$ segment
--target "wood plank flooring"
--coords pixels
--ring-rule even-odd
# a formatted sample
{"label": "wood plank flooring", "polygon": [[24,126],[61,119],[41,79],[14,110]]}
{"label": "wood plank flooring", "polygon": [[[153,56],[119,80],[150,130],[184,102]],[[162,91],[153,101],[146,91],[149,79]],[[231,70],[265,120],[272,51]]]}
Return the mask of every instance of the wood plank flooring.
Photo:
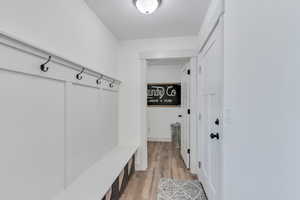
{"label": "wood plank flooring", "polygon": [[171,142],[148,142],[148,162],[149,166],[147,171],[137,172],[134,174],[120,200],[156,200],[158,186],[160,178],[170,178],[184,180],[190,180],[197,179],[186,168],[178,150],[174,146]]}

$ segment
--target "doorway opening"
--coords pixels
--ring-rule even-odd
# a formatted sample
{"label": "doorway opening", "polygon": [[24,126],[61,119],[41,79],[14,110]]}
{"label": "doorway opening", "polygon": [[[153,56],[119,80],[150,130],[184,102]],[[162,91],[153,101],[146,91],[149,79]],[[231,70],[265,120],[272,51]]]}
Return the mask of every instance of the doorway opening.
{"label": "doorway opening", "polygon": [[172,144],[175,151],[179,153],[179,157],[184,161],[184,166],[188,169],[190,169],[190,96],[190,58],[162,58],[158,59],[148,59],[146,62],[147,101],[147,142],[167,142]]}
{"label": "doorway opening", "polygon": [[[192,76],[190,72],[196,70],[197,58],[197,51],[193,50],[178,50],[176,51],[152,52],[148,52],[140,54],[141,64],[141,81],[143,84],[141,88],[141,101],[140,114],[142,122],[140,129],[141,131],[141,145],[138,152],[139,166],[139,170],[146,170],[148,167],[148,141],[170,142],[172,141],[171,124],[178,123],[181,125],[180,143],[180,156],[184,161],[184,163],[191,173],[196,174],[197,172],[197,150],[196,127],[195,116],[192,111],[197,111],[192,107],[196,105],[193,101],[193,95],[196,96],[196,92],[195,84],[196,78]],[[168,90],[168,86],[174,86],[179,85],[181,89],[180,104],[167,105],[161,106],[163,105],[152,105],[148,106],[147,96],[148,84],[152,85],[163,82],[160,79],[167,76],[171,77],[171,73],[176,74],[177,79],[164,79],[163,83],[165,83],[164,88]],[[174,97],[172,102],[172,98],[162,98],[165,104],[177,102],[173,92]],[[155,75],[158,71],[163,69],[172,71],[174,72],[166,72]],[[157,120],[162,118],[165,123],[161,123],[162,120]],[[162,110],[167,110],[170,112],[162,112]],[[164,132],[158,131],[158,130],[167,130]],[[153,123],[159,124],[154,127]],[[186,99],[188,95],[190,99]],[[165,115],[164,118],[160,116]],[[157,99],[156,103],[159,103]]]}
{"label": "doorway opening", "polygon": [[[194,193],[199,196],[205,191],[201,188],[195,172],[192,172],[193,161],[193,157],[197,151],[191,149],[195,148],[192,131],[192,118],[188,110],[192,108],[191,98],[189,98],[192,90],[192,78],[190,78],[191,72],[196,63],[196,52],[192,51],[173,51],[171,52],[155,52],[141,56],[141,70],[143,87],[141,87],[141,117],[142,121],[141,132],[141,145],[137,157],[139,167],[135,177],[129,184],[127,191],[124,196],[124,200],[131,199],[140,199],[144,196],[148,199],[156,199],[160,195],[165,196],[165,194],[161,194],[162,186],[176,184],[178,181],[185,184],[198,185],[199,192]],[[179,125],[180,129],[179,134],[172,134],[171,125]],[[141,193],[133,192],[137,187]]]}
{"label": "doorway opening", "polygon": [[[205,48],[198,55],[198,51],[181,51],[145,53],[140,55],[141,61],[141,81],[143,84],[141,88],[141,101],[140,114],[142,123],[140,128],[141,132],[141,145],[138,153],[141,169],[145,171],[148,167],[148,139],[152,139],[154,129],[151,125],[151,118],[149,118],[147,96],[148,83],[156,82],[149,78],[149,70],[154,63],[163,62],[169,62],[177,60],[183,61],[185,58],[186,63],[182,63],[180,83],[181,91],[180,113],[176,113],[178,117],[165,126],[169,127],[171,122],[179,122],[181,126],[180,147],[179,154],[183,161],[186,168],[193,174],[197,174],[203,185],[209,199],[219,199],[222,194],[222,162],[223,157],[222,150],[223,116],[222,118],[223,86],[223,70],[222,59],[214,59],[215,57],[222,58],[223,53],[222,22],[216,26],[214,31],[207,41]],[[154,113],[151,117],[155,120],[159,119]],[[172,139],[170,131],[167,138]],[[159,78],[157,74],[154,78]]]}

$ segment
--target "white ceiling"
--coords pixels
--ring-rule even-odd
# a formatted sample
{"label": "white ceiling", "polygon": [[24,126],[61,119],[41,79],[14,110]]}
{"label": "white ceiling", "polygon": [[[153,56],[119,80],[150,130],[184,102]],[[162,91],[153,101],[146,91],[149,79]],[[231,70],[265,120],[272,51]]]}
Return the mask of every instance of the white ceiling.
{"label": "white ceiling", "polygon": [[163,0],[162,4],[154,14],[150,15],[142,15],[135,7],[132,0],[86,0],[90,8],[95,11],[95,12],[101,20],[112,32],[119,40],[126,40],[146,38],[168,37],[183,36],[197,35],[204,18],[206,11],[211,0]]}

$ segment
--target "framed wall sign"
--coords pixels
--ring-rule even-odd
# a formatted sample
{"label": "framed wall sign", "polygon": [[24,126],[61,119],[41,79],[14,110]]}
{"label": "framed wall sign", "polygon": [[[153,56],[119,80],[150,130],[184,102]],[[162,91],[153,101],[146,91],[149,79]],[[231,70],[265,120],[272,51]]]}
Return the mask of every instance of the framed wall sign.
{"label": "framed wall sign", "polygon": [[147,93],[147,105],[150,106],[180,106],[181,104],[181,84],[179,83],[150,83],[148,84]]}

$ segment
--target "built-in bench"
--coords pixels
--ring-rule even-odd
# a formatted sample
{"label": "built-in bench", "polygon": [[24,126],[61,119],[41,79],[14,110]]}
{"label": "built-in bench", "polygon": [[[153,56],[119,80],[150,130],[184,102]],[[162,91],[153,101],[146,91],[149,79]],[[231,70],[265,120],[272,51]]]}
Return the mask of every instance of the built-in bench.
{"label": "built-in bench", "polygon": [[73,183],[68,187],[59,195],[52,200],[102,200],[100,199],[109,200],[117,200],[121,195],[124,191],[130,178],[135,170],[135,152],[137,151],[137,147],[125,147],[119,146],[114,149],[108,153],[99,161],[86,171]]}

